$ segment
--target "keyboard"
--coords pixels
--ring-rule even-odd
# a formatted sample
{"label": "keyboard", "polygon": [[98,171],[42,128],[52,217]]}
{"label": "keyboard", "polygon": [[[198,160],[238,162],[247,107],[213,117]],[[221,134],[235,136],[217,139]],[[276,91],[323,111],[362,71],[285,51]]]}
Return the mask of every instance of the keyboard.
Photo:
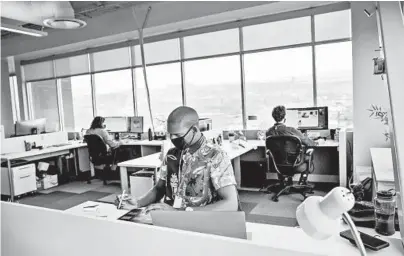
{"label": "keyboard", "polygon": [[71,145],[71,143],[61,143],[63,144],[57,144],[51,146],[53,147],[59,147]]}

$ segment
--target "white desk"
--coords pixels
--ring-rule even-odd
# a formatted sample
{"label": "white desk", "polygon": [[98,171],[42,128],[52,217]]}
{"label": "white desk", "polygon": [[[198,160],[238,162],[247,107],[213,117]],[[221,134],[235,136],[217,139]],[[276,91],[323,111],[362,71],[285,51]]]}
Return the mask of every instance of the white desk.
{"label": "white desk", "polygon": [[129,193],[128,178],[128,168],[149,168],[154,170],[154,172],[155,182],[157,179],[157,169],[161,167],[162,162],[160,158],[161,153],[156,153],[150,155],[119,163],[118,165],[120,168],[120,175],[122,192],[124,189],[126,193]]}
{"label": "white desk", "polygon": [[[316,240],[308,236],[298,227],[287,227],[274,225],[246,222],[246,231],[251,234],[249,241],[253,244],[275,248],[293,250],[301,252],[321,254],[336,256],[344,255],[345,256],[355,256],[359,255],[359,251],[348,240],[341,238],[338,234],[326,240]],[[115,220],[128,212],[125,210],[118,210],[115,205],[90,201],[84,203],[64,211],[76,215],[108,220]],[[389,237],[381,236],[381,239],[390,243],[390,246],[378,252],[367,250],[368,255],[387,256],[399,256],[404,255],[404,249],[402,245],[399,232],[396,232],[394,235]],[[373,236],[377,234],[374,229],[366,228],[359,228],[359,230]],[[86,210],[82,207],[89,205],[98,205],[98,211],[92,211]],[[341,224],[340,231],[348,230],[348,226]]]}
{"label": "white desk", "polygon": [[[7,161],[7,166],[9,174],[10,190],[10,197],[11,201],[14,201],[14,194],[13,181],[12,183],[13,177],[13,173],[11,170],[11,160],[22,159],[29,161],[33,161],[53,157],[64,155],[69,153],[71,149],[75,149],[88,146],[86,144],[78,141],[71,141],[67,145],[59,146],[53,146],[45,148],[41,150],[37,149],[33,149],[29,151],[10,153],[0,155],[2,161]],[[76,154],[74,150],[74,154],[75,168],[77,165]]]}
{"label": "white desk", "polygon": [[[154,154],[119,163],[118,165],[120,168],[121,188],[127,192],[129,191],[128,180],[128,168],[147,168],[154,169],[155,181],[157,181],[157,171],[160,167],[162,163],[160,159],[160,153],[156,153]],[[222,147],[225,152],[229,155],[229,157],[233,162],[233,166],[235,174],[236,181],[238,185],[240,189],[241,179],[240,156],[253,149],[253,146],[248,143],[243,147],[235,144],[228,141],[224,141]]]}
{"label": "white desk", "polygon": [[163,140],[151,140],[153,141],[145,140],[137,140],[123,139],[119,141],[122,143],[122,146],[139,146],[140,148],[140,152],[141,156],[144,156],[152,154],[157,152],[161,150],[159,149],[163,146],[164,142]]}

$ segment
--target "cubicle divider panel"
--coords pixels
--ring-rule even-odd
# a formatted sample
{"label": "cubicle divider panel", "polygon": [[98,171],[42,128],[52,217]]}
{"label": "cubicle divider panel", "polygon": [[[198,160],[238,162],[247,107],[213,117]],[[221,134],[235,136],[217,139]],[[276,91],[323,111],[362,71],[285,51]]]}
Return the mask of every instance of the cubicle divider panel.
{"label": "cubicle divider panel", "polygon": [[1,218],[2,227],[1,234],[2,245],[1,250],[2,255],[22,256],[31,255],[51,256],[94,255],[100,256],[121,255],[159,255],[163,253],[167,256],[189,256],[223,255],[242,256],[248,255],[261,256],[273,255],[282,256],[293,256],[298,255],[307,256],[316,254],[275,248],[256,244],[250,241],[159,227],[115,220],[109,220],[73,215],[66,212],[5,202],[1,202],[2,213]]}
{"label": "cubicle divider panel", "polygon": [[25,146],[24,141],[31,142],[29,143],[35,142],[37,146],[48,146],[67,143],[68,141],[68,137],[67,132],[53,132],[55,133],[50,133],[34,135],[23,136],[19,137],[7,138],[1,141],[1,153],[3,154],[19,152],[25,152]]}

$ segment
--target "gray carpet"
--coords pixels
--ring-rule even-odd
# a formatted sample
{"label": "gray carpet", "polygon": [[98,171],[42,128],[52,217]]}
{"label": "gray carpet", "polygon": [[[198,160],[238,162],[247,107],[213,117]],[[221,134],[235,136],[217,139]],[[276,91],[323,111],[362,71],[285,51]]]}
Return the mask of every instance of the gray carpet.
{"label": "gray carpet", "polygon": [[[93,180],[91,185],[84,182],[73,182],[44,191],[42,191],[33,196],[28,196],[21,198],[18,202],[24,204],[60,210],[66,210],[87,201],[96,201],[108,203],[113,203],[117,195],[121,193],[120,182],[111,182],[107,185],[103,185],[101,180]],[[303,198],[300,194],[296,194],[284,195],[280,197],[278,203],[271,200],[271,194],[267,194],[260,192],[240,191],[239,194],[242,210],[246,213],[246,221],[251,222],[278,225],[294,227],[298,225],[296,220],[295,213],[297,206],[302,202]],[[325,192],[319,191],[315,191],[315,195],[325,195]]]}

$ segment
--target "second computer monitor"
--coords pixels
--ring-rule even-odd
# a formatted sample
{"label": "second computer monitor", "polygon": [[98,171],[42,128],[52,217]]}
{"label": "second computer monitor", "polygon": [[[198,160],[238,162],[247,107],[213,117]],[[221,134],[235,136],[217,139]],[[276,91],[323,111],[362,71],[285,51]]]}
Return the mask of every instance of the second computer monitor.
{"label": "second computer monitor", "polygon": [[286,122],[288,126],[296,127],[301,130],[319,130],[328,129],[328,107],[310,107],[306,108],[288,108],[286,112]]}
{"label": "second computer monitor", "polygon": [[138,116],[136,117],[131,117],[130,120],[130,129],[129,131],[133,133],[143,133],[143,118],[142,116]]}

